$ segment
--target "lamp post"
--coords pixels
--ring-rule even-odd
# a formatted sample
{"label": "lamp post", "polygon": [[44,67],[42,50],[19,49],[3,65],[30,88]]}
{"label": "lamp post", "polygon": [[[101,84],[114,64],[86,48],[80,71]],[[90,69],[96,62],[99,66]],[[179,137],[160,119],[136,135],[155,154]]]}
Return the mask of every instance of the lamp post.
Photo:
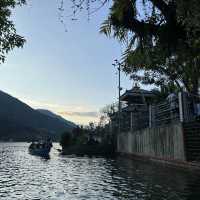
{"label": "lamp post", "polygon": [[118,131],[119,135],[121,131],[121,101],[120,99],[122,87],[121,89],[121,63],[116,59],[115,59],[113,64],[112,64],[115,68],[117,65],[118,75]]}

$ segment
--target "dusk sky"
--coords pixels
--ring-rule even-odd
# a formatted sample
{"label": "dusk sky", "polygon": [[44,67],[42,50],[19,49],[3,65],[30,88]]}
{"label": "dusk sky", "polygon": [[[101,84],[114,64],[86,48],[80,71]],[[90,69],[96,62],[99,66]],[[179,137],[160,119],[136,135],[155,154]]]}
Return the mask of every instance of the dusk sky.
{"label": "dusk sky", "polygon": [[[69,17],[64,20],[68,30],[66,33],[64,26],[60,21],[58,8],[61,0],[33,0],[28,5],[21,8],[16,9],[13,16],[18,33],[24,36],[27,41],[23,49],[16,49],[8,55],[5,64],[1,65],[0,72],[0,89],[20,99],[34,108],[42,108],[50,110],[74,122],[85,124],[91,121],[97,120],[97,114],[102,107],[117,100],[117,79],[116,70],[112,65],[114,59],[120,58],[121,50],[120,44],[117,41],[110,39],[99,33],[99,28],[101,24],[106,17],[108,11],[104,8],[91,17],[90,21],[87,20],[87,15],[80,16],[78,21],[71,21]],[[128,77],[122,76],[122,87],[130,89],[133,83]],[[69,14],[67,9],[64,16]]]}

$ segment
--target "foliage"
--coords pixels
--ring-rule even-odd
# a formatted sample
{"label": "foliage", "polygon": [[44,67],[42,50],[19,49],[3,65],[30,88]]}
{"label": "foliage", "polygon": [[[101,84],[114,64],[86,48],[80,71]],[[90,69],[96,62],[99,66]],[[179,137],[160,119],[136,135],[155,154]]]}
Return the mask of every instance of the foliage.
{"label": "foliage", "polygon": [[[180,88],[184,87],[190,92],[197,93],[198,85],[198,79],[200,75],[200,51],[199,47],[200,41],[200,0],[194,0],[189,1],[183,0],[113,0],[108,17],[103,23],[100,31],[107,36],[115,38],[121,42],[126,44],[127,48],[122,57],[123,66],[123,70],[135,80],[140,81],[144,84],[154,84],[158,86],[166,86],[169,84],[175,84]],[[88,15],[92,13],[92,6],[99,3],[99,9],[106,4],[108,0],[101,1],[97,0],[92,1],[88,0],[71,0],[73,7],[73,14],[76,15],[85,8],[88,12]]]}
{"label": "foliage", "polygon": [[108,118],[110,118],[114,113],[118,112],[118,103],[114,103],[107,105],[103,108],[102,107],[101,112],[103,115],[104,116]]}
{"label": "foliage", "polygon": [[71,133],[68,132],[64,132],[61,136],[60,144],[62,147],[71,145],[72,141],[72,137]]}
{"label": "foliage", "polygon": [[60,19],[63,24],[64,22],[64,14],[63,14],[69,6],[71,9],[70,15],[69,13],[67,16],[69,19],[70,17],[72,21],[74,21],[78,20],[77,16],[81,14],[82,12],[86,11],[88,19],[90,19],[90,16],[95,13],[100,9],[105,6],[105,4],[109,2],[109,0],[69,0],[71,1],[64,0],[60,0],[60,4],[59,8],[60,14]]}
{"label": "foliage", "polygon": [[85,144],[87,141],[87,137],[89,133],[88,129],[81,127],[77,127],[72,130],[72,134],[71,132],[64,132],[61,137],[60,143],[62,147],[68,147],[74,145],[78,145]]}
{"label": "foliage", "polygon": [[161,86],[175,83],[180,89],[183,85],[189,92],[197,93],[198,85],[198,79],[200,75],[200,57],[199,51],[200,31],[199,26],[200,28],[200,2],[197,0],[188,1],[180,0],[143,0],[143,10],[138,6],[139,0],[114,0],[108,18],[102,25],[101,32],[107,35],[115,37],[121,42],[125,41],[128,45],[123,57],[124,67],[124,71],[128,74],[132,74],[132,78],[140,81],[145,84],[155,84]]}
{"label": "foliage", "polygon": [[76,127],[78,128],[73,129],[72,133],[73,135],[73,144],[79,145],[81,144],[85,144],[87,141],[87,136],[88,132],[85,128],[81,127]]}
{"label": "foliage", "polygon": [[178,94],[176,93],[180,92],[180,88],[178,88],[175,84],[171,83],[170,84],[161,86],[160,89],[156,88],[151,91],[155,94],[154,101],[154,103],[158,103],[166,100],[167,96],[171,93],[175,93]]}
{"label": "foliage", "polygon": [[21,6],[26,3],[26,0],[0,0],[0,63],[4,62],[5,61],[5,57],[7,53],[16,47],[23,47],[24,42],[25,44],[25,39],[21,36],[16,33],[16,30],[13,21],[11,20],[10,19],[13,9],[18,6]]}

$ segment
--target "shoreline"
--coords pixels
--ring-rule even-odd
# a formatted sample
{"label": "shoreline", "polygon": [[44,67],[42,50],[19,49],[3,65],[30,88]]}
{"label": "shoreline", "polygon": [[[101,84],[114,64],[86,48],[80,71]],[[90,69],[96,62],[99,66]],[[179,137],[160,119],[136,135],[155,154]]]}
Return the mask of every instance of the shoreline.
{"label": "shoreline", "polygon": [[127,158],[128,159],[140,161],[146,163],[153,163],[163,167],[168,167],[177,169],[187,171],[196,172],[200,173],[200,162],[192,162],[177,160],[175,160],[164,158],[149,156],[140,154],[136,154],[124,153],[118,152],[117,155],[121,157]]}

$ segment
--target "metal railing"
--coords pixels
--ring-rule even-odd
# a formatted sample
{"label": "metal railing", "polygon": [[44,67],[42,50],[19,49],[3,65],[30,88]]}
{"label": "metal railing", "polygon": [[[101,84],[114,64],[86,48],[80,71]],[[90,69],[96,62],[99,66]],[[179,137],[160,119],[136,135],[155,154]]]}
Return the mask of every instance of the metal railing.
{"label": "metal railing", "polygon": [[[130,131],[134,131],[150,127],[157,127],[162,126],[180,121],[181,122],[188,122],[196,120],[200,120],[200,96],[194,95],[188,93],[182,92],[177,95],[172,99],[167,99],[159,103],[151,105],[138,105],[134,106],[130,105],[122,109],[121,118],[121,131],[125,132]],[[113,122],[113,127],[117,127],[118,120],[117,119],[118,114],[116,112],[116,118]]]}
{"label": "metal railing", "polygon": [[180,117],[179,110],[179,106],[178,97],[173,100],[174,101],[169,101],[167,100],[157,104],[150,107],[151,110],[149,111],[151,112],[150,121],[149,123],[151,127],[159,126],[164,125],[171,123],[173,123],[179,121]]}

